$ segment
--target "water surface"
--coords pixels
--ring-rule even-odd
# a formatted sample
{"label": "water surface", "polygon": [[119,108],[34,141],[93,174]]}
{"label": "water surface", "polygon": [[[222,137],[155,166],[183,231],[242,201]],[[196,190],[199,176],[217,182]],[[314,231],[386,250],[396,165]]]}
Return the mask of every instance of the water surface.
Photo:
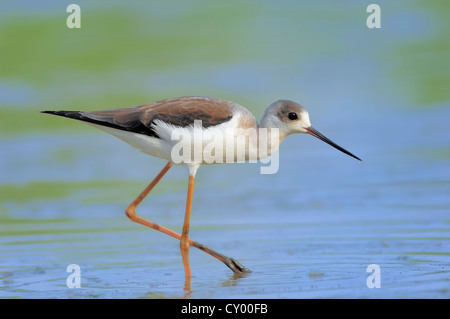
{"label": "water surface", "polygon": [[[158,5],[112,3],[107,9],[82,1],[83,19],[81,30],[68,30],[64,24],[66,11],[45,0],[40,6],[24,8],[11,4],[2,12],[0,53],[5,64],[0,73],[0,298],[449,298],[450,162],[448,123],[450,116],[448,41],[448,20],[443,14],[448,8],[447,2],[380,2],[383,15],[381,30],[367,30],[365,7],[349,2],[315,5],[301,1],[277,5],[267,2],[214,4],[192,1],[180,6],[166,1]],[[191,248],[192,292],[186,292],[178,241],[127,220],[124,210],[166,163],[132,149],[125,143],[81,123],[38,113],[45,109],[97,109],[136,105],[159,99],[185,95],[207,95],[230,99],[247,107],[259,118],[268,104],[281,97],[299,101],[309,110],[312,124],[325,135],[363,159],[360,163],[310,136],[289,136],[281,145],[279,171],[274,175],[260,175],[258,164],[221,165],[202,167],[197,175],[191,221],[191,238],[238,260],[253,272],[239,278],[213,257]],[[187,177],[185,168],[174,167],[137,210],[142,216],[181,232],[186,195]],[[68,264],[81,266],[81,289],[69,289],[66,284]],[[381,267],[381,287],[369,289],[367,267],[374,263]]]}

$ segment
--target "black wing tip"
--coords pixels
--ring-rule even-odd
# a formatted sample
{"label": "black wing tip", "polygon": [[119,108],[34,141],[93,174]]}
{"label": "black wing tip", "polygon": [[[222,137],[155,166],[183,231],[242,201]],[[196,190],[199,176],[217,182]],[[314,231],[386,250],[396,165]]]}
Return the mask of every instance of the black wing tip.
{"label": "black wing tip", "polygon": [[64,110],[58,111],[50,111],[44,110],[46,111],[40,111],[40,113],[49,114],[65,117],[75,119],[81,119],[81,115],[79,111],[62,111]]}
{"label": "black wing tip", "polygon": [[50,111],[46,110],[44,111],[40,111],[40,113],[51,114],[55,115],[59,115],[63,116],[67,113],[69,113],[69,111]]}
{"label": "black wing tip", "polygon": [[53,111],[43,110],[45,111],[40,111],[40,113],[44,113],[51,114],[59,115],[69,113],[76,113],[76,111],[66,111],[62,110],[58,111]]}

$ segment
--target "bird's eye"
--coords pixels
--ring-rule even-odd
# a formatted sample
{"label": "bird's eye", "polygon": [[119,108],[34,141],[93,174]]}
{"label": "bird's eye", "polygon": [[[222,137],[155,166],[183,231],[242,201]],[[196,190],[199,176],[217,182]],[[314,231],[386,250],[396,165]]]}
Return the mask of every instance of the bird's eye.
{"label": "bird's eye", "polygon": [[291,120],[297,120],[298,118],[297,114],[294,112],[292,112],[288,114],[288,118]]}

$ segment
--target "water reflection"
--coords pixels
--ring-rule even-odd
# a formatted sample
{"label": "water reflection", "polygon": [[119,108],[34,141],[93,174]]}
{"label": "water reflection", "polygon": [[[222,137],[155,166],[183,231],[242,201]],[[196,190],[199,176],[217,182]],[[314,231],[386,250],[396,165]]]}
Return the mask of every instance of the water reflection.
{"label": "water reflection", "polygon": [[233,273],[233,274],[229,279],[222,282],[220,286],[227,287],[237,286],[240,282],[244,278],[248,277],[251,273],[252,272],[243,272],[241,273]]}

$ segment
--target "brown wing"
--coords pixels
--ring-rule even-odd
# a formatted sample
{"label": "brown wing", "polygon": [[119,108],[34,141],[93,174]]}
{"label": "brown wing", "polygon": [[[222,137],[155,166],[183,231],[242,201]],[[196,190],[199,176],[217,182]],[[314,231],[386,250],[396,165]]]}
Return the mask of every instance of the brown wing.
{"label": "brown wing", "polygon": [[233,116],[230,102],[219,99],[199,97],[183,97],[179,98],[163,100],[133,107],[88,112],[68,111],[47,111],[43,112],[63,116],[118,129],[156,137],[158,137],[152,127],[156,120],[161,120],[169,124],[184,127],[194,124],[194,120],[202,120],[202,126],[205,128],[223,123],[230,120]]}

